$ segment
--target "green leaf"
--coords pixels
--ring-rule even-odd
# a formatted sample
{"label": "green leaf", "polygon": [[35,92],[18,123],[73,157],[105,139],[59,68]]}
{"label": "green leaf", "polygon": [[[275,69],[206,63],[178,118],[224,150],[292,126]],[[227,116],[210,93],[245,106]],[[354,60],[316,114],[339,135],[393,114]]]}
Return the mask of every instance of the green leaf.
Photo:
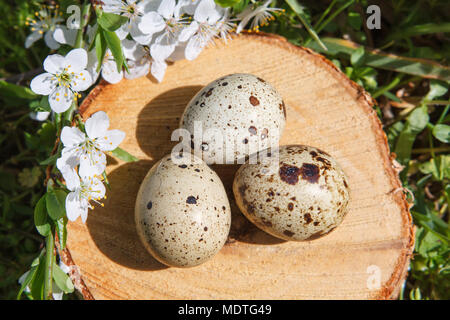
{"label": "green leaf", "polygon": [[51,231],[51,227],[49,223],[47,218],[46,199],[46,195],[44,194],[37,203],[35,207],[34,214],[34,220],[36,227],[37,231],[43,236],[47,236],[50,232]]}
{"label": "green leaf", "polygon": [[65,216],[56,221],[56,231],[58,235],[59,243],[62,251],[63,250],[64,250],[66,245],[67,237],[67,217]]}
{"label": "green leaf", "polygon": [[435,249],[441,245],[440,242],[440,238],[431,232],[430,232],[425,229],[422,230],[424,234],[417,249],[417,252],[423,256],[427,256],[428,252],[435,250]]}
{"label": "green leaf", "polygon": [[428,109],[426,106],[422,106],[417,108],[413,111],[411,113],[408,117],[406,123],[411,133],[416,134],[420,133],[426,126],[428,124],[429,120]]}
{"label": "green leaf", "polygon": [[31,269],[30,269],[28,274],[24,280],[18,293],[16,299],[20,299],[21,295],[27,286],[31,288],[37,273],[39,265],[43,259],[45,250],[41,250],[39,256],[34,259],[31,265]]}
{"label": "green leaf", "polygon": [[430,89],[424,99],[428,100],[432,100],[435,98],[443,96],[448,90],[448,85],[446,82],[437,80],[431,80],[430,83]]}
{"label": "green leaf", "polygon": [[424,174],[432,174],[435,180],[441,181],[445,178],[450,178],[450,155],[441,155],[433,158],[428,161],[423,163],[419,166],[419,170]]}
{"label": "green leaf", "polygon": [[30,100],[38,98],[38,95],[33,92],[30,88],[22,86],[9,83],[3,80],[0,80],[0,96],[3,96],[13,98],[18,98],[23,99]]}
{"label": "green leaf", "polygon": [[400,30],[388,36],[385,41],[388,42],[394,39],[405,39],[414,36],[426,34],[433,34],[441,32],[450,32],[450,23],[443,23],[439,24],[433,23],[426,23],[428,24],[416,25],[408,26],[407,28],[401,27]]}
{"label": "green leaf", "polygon": [[117,30],[121,26],[128,21],[128,17],[102,11],[98,9],[96,9],[97,19],[98,24],[105,30],[108,31],[113,32]]}
{"label": "green leaf", "polygon": [[438,124],[436,125],[435,125],[432,132],[434,137],[440,141],[446,143],[450,143],[450,125]]}
{"label": "green leaf", "polygon": [[[412,147],[418,133],[420,133],[426,126],[429,120],[428,109],[426,106],[422,106],[415,109],[408,117],[405,126],[399,136],[396,143],[395,148],[395,152],[397,155],[397,160],[403,165],[407,166],[410,159]],[[402,175],[406,174],[407,170],[403,170]]]}
{"label": "green leaf", "polygon": [[46,205],[48,213],[48,214],[53,220],[57,220],[64,216],[65,214],[65,200],[67,195],[66,192],[60,189],[54,190],[56,189],[51,189],[47,191],[46,198]]}
{"label": "green leaf", "polygon": [[124,150],[118,147],[117,148],[110,152],[112,156],[116,157],[126,162],[135,162],[140,160]]}
{"label": "green leaf", "polygon": [[231,7],[235,6],[236,5],[241,1],[239,0],[215,0],[215,2],[219,5],[224,8]]}
{"label": "green leaf", "polygon": [[363,65],[364,61],[364,57],[365,51],[363,46],[361,46],[351,54],[350,61],[352,65],[356,67],[361,66]]}
{"label": "green leaf", "polygon": [[38,261],[38,263],[36,273],[32,280],[32,282],[28,285],[30,286],[31,296],[36,300],[43,300],[44,298],[44,287],[45,269],[45,265],[44,256],[41,256]]}
{"label": "green leaf", "polygon": [[104,57],[106,53],[107,48],[107,44],[102,31],[100,28],[97,31],[96,35],[94,40],[96,53],[98,63],[97,70],[95,71],[99,72],[103,62]]}
{"label": "green leaf", "polygon": [[106,42],[108,46],[111,51],[114,58],[116,62],[118,72],[121,72],[124,61],[124,58],[121,45],[121,42],[115,32],[111,32],[109,31],[103,30],[103,34]]}
{"label": "green leaf", "polygon": [[29,285],[35,276],[36,274],[37,267],[32,267],[28,272],[28,273],[21,285],[21,286],[17,295],[16,299],[19,300],[23,292],[28,285],[29,287]]}
{"label": "green leaf", "polygon": [[40,107],[41,111],[44,111],[51,112],[52,110],[49,103],[49,97],[47,96],[42,96],[42,97],[40,101]]}
{"label": "green leaf", "polygon": [[355,12],[349,12],[348,15],[347,21],[350,26],[355,30],[357,30],[357,31],[361,29],[362,23],[361,15],[359,13]]}
{"label": "green leaf", "polygon": [[[450,80],[450,68],[431,60],[405,57],[373,50],[366,48],[365,51],[365,65],[377,68],[415,75],[425,78],[432,79]],[[307,46],[316,51],[333,55],[342,54],[347,55],[349,58],[353,52],[358,49],[360,45],[354,42],[347,40],[335,38],[322,38],[321,39],[328,49],[328,53],[322,47],[313,42]]]}
{"label": "green leaf", "polygon": [[304,13],[304,9],[303,8],[297,1],[298,0],[286,0],[286,2],[296,14],[297,16],[305,27],[308,32],[311,36],[323,50],[327,51],[328,50],[326,46],[320,39],[313,27],[310,24]]}
{"label": "green leaf", "polygon": [[46,240],[46,248],[45,261],[44,284],[44,298],[45,300],[50,299],[52,293],[53,273],[53,265],[55,260],[54,251],[54,241],[52,232],[50,232],[47,237]]}
{"label": "green leaf", "polygon": [[74,291],[74,287],[72,281],[71,281],[69,276],[55,263],[53,265],[53,278],[57,286],[65,293],[71,293]]}

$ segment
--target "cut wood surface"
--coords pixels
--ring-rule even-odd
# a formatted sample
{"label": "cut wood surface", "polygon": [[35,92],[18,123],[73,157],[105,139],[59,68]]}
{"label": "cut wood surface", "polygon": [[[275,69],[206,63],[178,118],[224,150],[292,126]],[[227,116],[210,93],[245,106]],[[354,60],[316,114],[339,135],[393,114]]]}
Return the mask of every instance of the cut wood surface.
{"label": "cut wood surface", "polygon": [[[89,95],[80,108],[85,119],[98,110],[106,111],[110,118],[111,128],[126,131],[126,137],[121,147],[139,158],[139,162],[127,163],[108,157],[107,175],[113,190],[108,190],[104,206],[90,212],[86,225],[79,220],[68,225],[68,251],[63,256],[64,261],[72,265],[72,276],[86,298],[107,299],[375,299],[396,298],[405,277],[414,242],[414,232],[405,196],[392,161],[384,132],[373,108],[373,101],[363,89],[352,82],[329,61],[308,49],[297,47],[276,36],[250,34],[238,36],[227,44],[220,41],[202,52],[195,61],[178,61],[169,66],[163,83],[156,83],[151,76],[133,80],[123,80],[115,85],[100,83]],[[287,124],[280,144],[305,144],[318,147],[334,156],[346,172],[351,192],[350,210],[343,222],[335,231],[320,239],[302,242],[286,242],[268,235],[248,222],[235,205],[231,188],[236,166],[214,166],[227,190],[232,208],[232,223],[229,239],[218,255],[204,264],[190,269],[169,268],[159,263],[146,252],[135,231],[134,208],[137,191],[147,171],[177,143],[169,141],[172,131],[176,129],[185,106],[195,93],[212,80],[231,73],[252,73],[268,81],[278,89],[287,105]]]}

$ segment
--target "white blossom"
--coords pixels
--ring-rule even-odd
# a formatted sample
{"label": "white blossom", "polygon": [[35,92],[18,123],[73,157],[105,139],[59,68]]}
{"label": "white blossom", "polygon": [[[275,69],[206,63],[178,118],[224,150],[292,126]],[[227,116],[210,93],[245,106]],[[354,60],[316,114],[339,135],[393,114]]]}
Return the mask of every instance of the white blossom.
{"label": "white blossom", "polygon": [[58,54],[48,56],[44,61],[44,69],[46,72],[35,77],[31,82],[30,86],[33,92],[42,95],[48,95],[49,102],[51,109],[57,113],[65,112],[71,105],[74,99],[77,99],[78,91],[83,91],[92,85],[92,79],[90,73],[86,70],[87,62],[87,53],[83,48],[72,49],[65,57]]}
{"label": "white blossom", "polygon": [[235,30],[236,26],[232,19],[230,19],[229,14],[229,10],[225,8],[222,18],[218,21],[216,22],[215,27],[215,28],[217,32],[217,36],[226,42],[231,39],[230,33],[234,30]]}
{"label": "white blossom", "polygon": [[103,206],[103,204],[99,201],[105,198],[105,187],[100,179],[96,176],[81,176],[81,178],[77,175],[76,170],[68,169],[62,172],[66,183],[67,188],[72,192],[67,195],[65,205],[67,217],[70,221],[74,221],[81,217],[83,223],[87,220],[88,210],[94,208],[90,201],[97,203]]}
{"label": "white blossom", "polygon": [[32,120],[41,121],[41,122],[47,120],[50,114],[50,112],[44,111],[40,111],[36,112],[30,112],[30,117]]}
{"label": "white blossom", "polygon": [[57,168],[63,173],[74,169],[79,164],[79,175],[82,177],[91,177],[102,174],[106,167],[106,158],[105,151],[111,151],[117,148],[119,144],[124,140],[125,133],[119,130],[108,130],[109,126],[109,118],[105,112],[99,111],[92,115],[85,123],[86,134],[76,127],[65,126],[61,133],[61,140],[64,146],[61,157],[57,161]]}
{"label": "white blossom", "polygon": [[183,29],[180,34],[179,39],[180,42],[187,42],[185,50],[185,56],[187,60],[192,60],[196,59],[201,51],[211,42],[218,32],[216,25],[219,19],[223,16],[224,10],[215,4],[214,0],[201,0],[195,10],[194,15],[194,19],[189,26]]}
{"label": "white blossom", "polygon": [[138,78],[147,75],[150,71],[153,76],[160,82],[161,82],[164,76],[167,66],[166,61],[159,61],[155,60],[151,57],[149,48],[141,45],[132,41],[124,40],[122,42],[123,46],[124,54],[127,60],[129,71],[124,73],[125,78],[130,79]]}
{"label": "white blossom", "polygon": [[150,53],[153,58],[158,61],[164,61],[173,53],[179,41],[178,37],[187,24],[187,20],[183,19],[181,12],[177,6],[175,0],[161,0],[156,11],[147,12],[142,18],[139,27],[144,33],[153,35],[153,39],[150,45]]}
{"label": "white blossom", "polygon": [[260,25],[266,25],[269,21],[274,19],[271,12],[282,11],[282,9],[269,7],[272,1],[273,0],[268,0],[263,4],[255,8],[251,6],[247,7],[244,11],[240,13],[237,17],[241,21],[238,25],[236,33],[240,33],[249,22],[253,19],[251,26],[251,30],[258,31]]}
{"label": "white blossom", "polygon": [[124,40],[129,33],[133,39],[139,43],[143,44],[147,44],[150,42],[152,35],[144,32],[139,26],[141,19],[143,15],[146,10],[146,6],[151,5],[150,1],[146,0],[141,1],[131,0],[103,0],[102,8],[106,12],[112,13],[124,16],[128,18],[128,21],[122,25],[115,31],[120,40]]}
{"label": "white blossom", "polygon": [[36,12],[34,18],[27,18],[25,24],[30,27],[32,33],[28,35],[25,41],[25,48],[28,48],[32,45],[37,41],[43,37],[46,44],[50,49],[58,49],[60,46],[53,37],[54,30],[58,24],[64,20],[60,17],[61,13],[56,5],[55,9],[51,7],[42,6],[41,10]]}

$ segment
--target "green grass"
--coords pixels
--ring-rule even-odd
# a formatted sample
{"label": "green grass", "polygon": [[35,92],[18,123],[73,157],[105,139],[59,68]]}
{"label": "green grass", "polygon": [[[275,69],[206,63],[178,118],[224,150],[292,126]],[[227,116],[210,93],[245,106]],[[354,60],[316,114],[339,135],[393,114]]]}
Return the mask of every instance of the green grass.
{"label": "green grass", "polygon": [[[449,236],[450,170],[450,105],[448,92],[450,48],[450,3],[446,0],[418,1],[395,0],[377,2],[383,5],[381,30],[367,30],[363,16],[369,1],[345,0],[288,1],[274,1],[273,6],[286,9],[284,13],[277,14],[275,21],[260,30],[282,35],[294,44],[307,46],[325,55],[353,80],[361,85],[378,100],[376,110],[387,134],[391,150],[397,154],[397,160],[404,168],[400,175],[404,187],[411,191],[410,201],[414,203],[411,211],[416,227],[416,246],[408,277],[400,299],[450,299],[448,240]],[[14,299],[19,289],[17,279],[27,270],[45,242],[34,227],[33,209],[44,191],[45,165],[41,164],[50,154],[55,138],[55,127],[50,123],[39,123],[29,119],[28,114],[33,105],[29,99],[32,93],[7,85],[0,80],[0,253],[0,299]],[[40,1],[10,1],[0,0],[0,37],[2,41],[0,48],[0,78],[4,80],[40,67],[49,51],[41,40],[28,50],[22,46],[29,31],[25,25],[25,17],[33,15]],[[27,86],[30,79],[16,79],[14,83]]]}

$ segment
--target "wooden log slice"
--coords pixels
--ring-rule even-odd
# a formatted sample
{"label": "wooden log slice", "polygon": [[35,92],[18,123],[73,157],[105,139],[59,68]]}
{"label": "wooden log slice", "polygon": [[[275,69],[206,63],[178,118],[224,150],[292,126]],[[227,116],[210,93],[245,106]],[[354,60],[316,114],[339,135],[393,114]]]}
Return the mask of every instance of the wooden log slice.
{"label": "wooden log slice", "polygon": [[[66,263],[72,264],[72,277],[85,298],[106,299],[356,299],[396,298],[405,277],[414,242],[414,232],[405,196],[391,159],[385,134],[372,106],[374,102],[364,90],[350,80],[329,61],[308,49],[294,46],[281,37],[260,34],[240,35],[226,44],[220,41],[206,50],[194,61],[179,61],[169,66],[163,83],[156,83],[151,76],[133,80],[124,80],[114,85],[100,83],[80,106],[84,119],[102,109],[110,116],[111,128],[124,130],[126,137],[121,147],[139,158],[140,162],[126,163],[108,157],[107,174],[113,190],[108,190],[104,208],[99,207],[90,212],[86,225],[79,220],[68,225],[68,249],[62,255]],[[136,195],[143,178],[152,165],[171,150],[176,143],[170,141],[171,132],[176,129],[185,106],[195,93],[212,80],[231,73],[252,73],[268,81],[278,89],[287,105],[287,122],[281,144],[307,144],[323,149],[336,158],[347,174],[352,197],[349,212],[344,221],[335,231],[320,239],[303,242],[284,242],[262,232],[245,219],[236,206],[231,189],[236,166],[214,166],[227,190],[232,208],[232,225],[229,239],[218,255],[203,265],[188,269],[169,268],[159,263],[146,252],[135,231],[134,210]]]}

